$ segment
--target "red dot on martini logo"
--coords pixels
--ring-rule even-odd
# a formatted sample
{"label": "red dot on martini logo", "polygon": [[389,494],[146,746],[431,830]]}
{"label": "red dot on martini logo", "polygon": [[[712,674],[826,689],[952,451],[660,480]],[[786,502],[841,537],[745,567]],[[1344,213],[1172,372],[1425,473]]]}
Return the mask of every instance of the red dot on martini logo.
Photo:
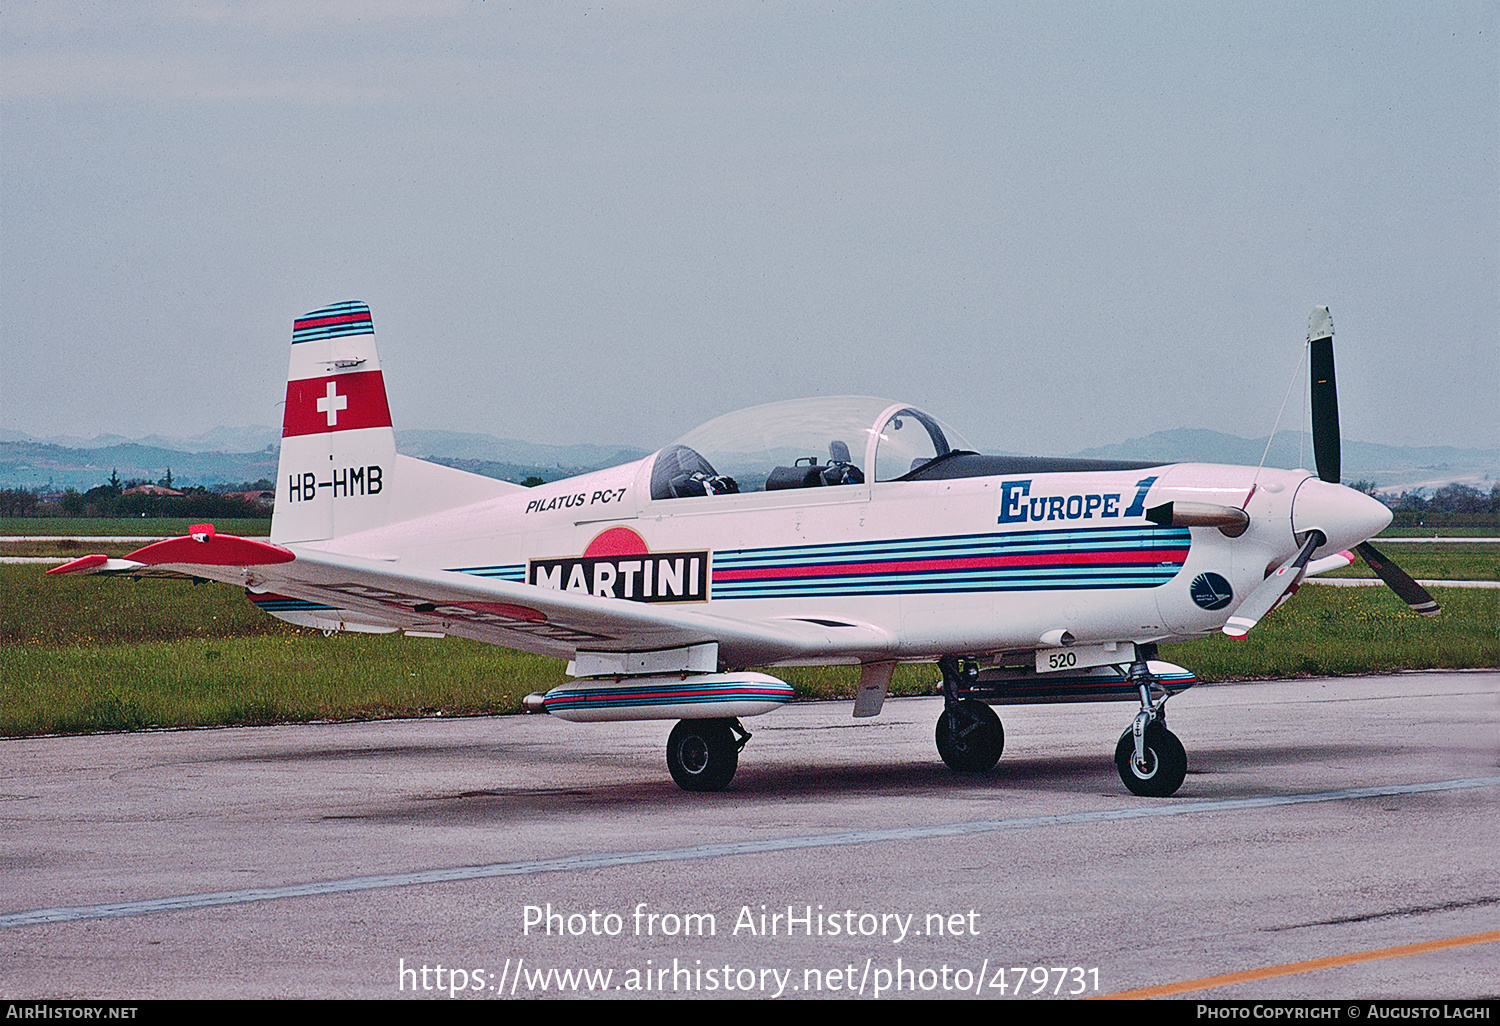
{"label": "red dot on martini logo", "polygon": [[585,558],[596,557],[606,557],[649,554],[649,550],[643,538],[635,531],[627,527],[617,526],[603,531],[590,542],[583,555]]}

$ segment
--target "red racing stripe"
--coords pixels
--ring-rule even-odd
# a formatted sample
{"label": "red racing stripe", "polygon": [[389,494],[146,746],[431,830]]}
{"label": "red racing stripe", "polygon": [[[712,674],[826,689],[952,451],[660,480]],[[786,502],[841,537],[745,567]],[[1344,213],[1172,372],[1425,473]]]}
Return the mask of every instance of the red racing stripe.
{"label": "red racing stripe", "polygon": [[1088,565],[1152,565],[1185,562],[1188,550],[1184,548],[1123,551],[1083,552],[921,560],[903,560],[810,566],[793,566],[713,571],[713,581],[754,580],[775,580],[788,578],[974,569]]}

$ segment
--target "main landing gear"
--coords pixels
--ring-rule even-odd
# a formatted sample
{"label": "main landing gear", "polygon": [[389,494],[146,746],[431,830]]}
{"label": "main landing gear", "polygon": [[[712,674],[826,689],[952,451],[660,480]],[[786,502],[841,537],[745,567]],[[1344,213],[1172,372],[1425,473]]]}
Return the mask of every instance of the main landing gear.
{"label": "main landing gear", "polygon": [[674,780],[681,789],[692,792],[716,792],[726,788],[736,773],[739,753],[751,736],[737,718],[680,720],[670,734],[667,745],[667,765]]}
{"label": "main landing gear", "polygon": [[988,704],[976,699],[959,697],[960,689],[965,687],[978,672],[973,666],[962,664],[958,658],[950,656],[938,661],[943,674],[944,709],[936,725],[935,736],[938,752],[946,765],[958,772],[986,772],[996,765],[1004,749],[1004,731],[998,716]]}
{"label": "main landing gear", "polygon": [[[1183,745],[1166,726],[1165,705],[1170,695],[1150,669],[1147,660],[1156,657],[1155,645],[1137,645],[1135,660],[1123,669],[1126,682],[1139,694],[1140,710],[1130,728],[1121,736],[1115,750],[1115,764],[1122,781],[1133,794],[1146,797],[1168,797],[1176,793],[1185,779],[1187,760]],[[998,716],[986,702],[970,696],[977,693],[1004,699],[1005,693],[990,686],[973,663],[956,656],[945,656],[938,663],[943,675],[944,708],[935,729],[936,746],[944,763],[956,772],[983,773],[995,767],[1004,749],[1004,731]],[[1115,691],[1104,700],[1119,698],[1120,677],[1109,680]]]}
{"label": "main landing gear", "polygon": [[1142,653],[1128,670],[1128,680],[1139,688],[1141,708],[1131,726],[1120,737],[1115,753],[1115,764],[1122,781],[1133,794],[1146,797],[1168,797],[1176,793],[1185,778],[1187,763],[1186,753],[1180,741],[1165,725],[1165,703],[1168,697],[1163,689],[1160,698],[1152,699],[1153,688],[1160,690],[1146,664],[1145,657]]}

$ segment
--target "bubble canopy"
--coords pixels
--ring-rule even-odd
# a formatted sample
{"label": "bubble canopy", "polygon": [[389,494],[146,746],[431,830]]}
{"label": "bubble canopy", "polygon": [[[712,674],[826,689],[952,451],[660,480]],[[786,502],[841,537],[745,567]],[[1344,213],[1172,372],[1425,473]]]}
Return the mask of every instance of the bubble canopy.
{"label": "bubble canopy", "polygon": [[859,485],[871,481],[894,481],[936,458],[970,448],[959,435],[936,418],[913,407],[884,399],[860,396],[836,396],[786,401],[749,408],[717,418],[694,429],[659,454],[652,475],[652,498],[657,499],[814,487]]}

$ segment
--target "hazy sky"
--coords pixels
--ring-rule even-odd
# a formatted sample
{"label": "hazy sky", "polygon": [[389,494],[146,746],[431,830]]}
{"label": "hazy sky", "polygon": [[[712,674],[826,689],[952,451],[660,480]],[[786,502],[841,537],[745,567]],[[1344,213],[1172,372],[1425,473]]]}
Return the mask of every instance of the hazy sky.
{"label": "hazy sky", "polygon": [[[862,393],[920,403],[990,449],[1058,453],[1182,426],[1264,436],[1293,375],[1312,306],[1333,309],[1345,437],[1396,444],[1500,445],[1500,3],[507,3],[479,0],[8,2],[0,11],[0,426],[38,434],[194,434],[216,425],[279,424],[292,318],[330,302],[360,298],[371,305],[397,427],[449,428],[550,442],[662,444],[728,409],[804,395]],[[1300,382],[1282,426],[1297,426]]]}

